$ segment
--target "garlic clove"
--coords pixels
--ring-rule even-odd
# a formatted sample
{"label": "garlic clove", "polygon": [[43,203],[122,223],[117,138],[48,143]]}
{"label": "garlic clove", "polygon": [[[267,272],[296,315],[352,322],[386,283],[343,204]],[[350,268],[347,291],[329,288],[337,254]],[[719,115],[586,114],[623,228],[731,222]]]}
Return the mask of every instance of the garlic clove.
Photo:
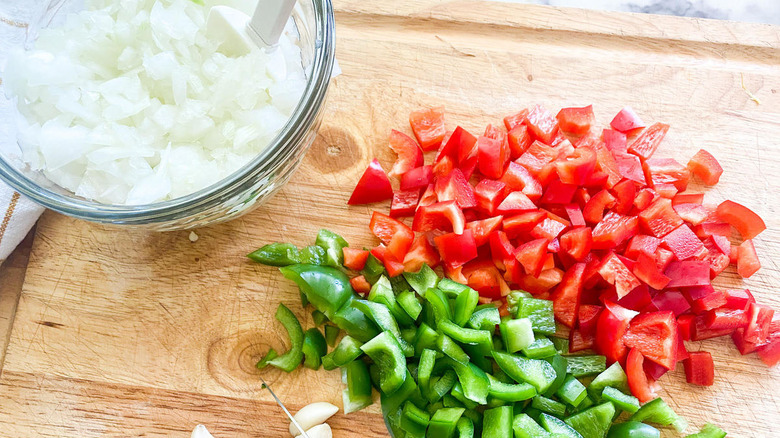
{"label": "garlic clove", "polygon": [[[322,424],[318,425],[306,430],[307,435],[311,438],[332,438],[332,430],[326,422]],[[302,433],[295,438],[302,438],[303,436]]]}
{"label": "garlic clove", "polygon": [[[212,434],[208,431],[204,425],[197,425],[193,431],[191,437],[192,438],[214,438]],[[312,438],[314,437],[309,437]]]}
{"label": "garlic clove", "polygon": [[[306,431],[325,422],[340,409],[336,406],[327,402],[314,402],[300,409],[293,417],[298,424]],[[289,429],[291,436],[297,436],[301,433],[296,426],[291,423]]]}

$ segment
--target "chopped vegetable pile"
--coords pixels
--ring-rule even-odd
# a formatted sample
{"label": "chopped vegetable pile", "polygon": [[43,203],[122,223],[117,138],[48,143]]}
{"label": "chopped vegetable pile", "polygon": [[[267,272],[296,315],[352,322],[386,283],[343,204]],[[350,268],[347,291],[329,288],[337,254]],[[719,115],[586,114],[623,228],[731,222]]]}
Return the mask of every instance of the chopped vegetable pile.
{"label": "chopped vegetable pile", "polygon": [[[687,352],[684,341],[731,335],[741,353],[756,352],[770,367],[780,361],[780,320],[773,310],[758,304],[747,289],[722,291],[712,287],[711,280],[734,263],[740,276],[751,277],[760,267],[752,239],[766,228],[762,220],[748,208],[728,200],[716,206],[704,203],[702,194],[684,192],[692,175],[708,185],[716,184],[723,170],[711,154],[700,150],[685,167],[673,159],[652,157],[670,127],[659,122],[647,127],[629,107],[620,111],[607,130],[596,132],[592,108],[564,108],[556,116],[540,106],[504,118],[505,129],[491,125],[477,138],[461,127],[447,133],[442,108],[414,111],[409,119],[417,141],[397,130],[391,133],[390,146],[399,156],[389,175],[400,179],[396,192],[377,159],[365,171],[348,203],[359,204],[392,199],[389,215],[374,211],[368,226],[381,243],[370,250],[352,248],[338,235],[322,229],[314,245],[302,249],[283,243],[266,245],[249,256],[258,262],[277,267],[300,287],[303,305],[312,304],[314,322],[325,327],[304,332],[294,315],[281,304],[276,316],[289,332],[292,348],[281,356],[271,349],[257,367],[271,365],[290,371],[300,366],[343,370],[345,413],[371,405],[372,386],[378,390],[387,424],[395,436],[422,437],[659,437],[660,431],[647,423],[684,430],[687,425],[656,394],[658,378],[682,362],[689,383],[708,386],[714,383],[713,358],[707,351]],[[726,432],[707,424],[695,437],[724,437]],[[423,151],[437,151],[432,164],[425,165]],[[732,246],[732,227],[739,233],[741,242]],[[446,279],[431,269],[442,265]],[[398,218],[413,217],[410,227]]]}

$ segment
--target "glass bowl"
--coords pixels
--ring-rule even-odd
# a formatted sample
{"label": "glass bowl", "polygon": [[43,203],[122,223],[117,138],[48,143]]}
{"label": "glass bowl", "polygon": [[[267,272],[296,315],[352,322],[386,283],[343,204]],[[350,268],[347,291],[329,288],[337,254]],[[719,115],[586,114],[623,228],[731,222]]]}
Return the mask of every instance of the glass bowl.
{"label": "glass bowl", "polygon": [[[162,231],[189,229],[233,219],[250,211],[270,199],[289,179],[300,164],[305,153],[313,142],[321,122],[324,103],[334,64],[335,34],[333,12],[330,0],[299,0],[292,17],[298,32],[303,61],[308,80],[301,99],[290,118],[272,142],[257,156],[234,173],[210,186],[186,196],[144,205],[108,205],[82,198],[48,180],[41,172],[33,170],[18,158],[4,150],[0,155],[0,178],[17,191],[45,207],[63,214],[98,223]],[[23,37],[28,43],[36,37],[35,23],[44,28],[62,15],[64,10],[78,8],[77,0],[49,0],[33,18]],[[0,127],[0,136],[11,131],[6,127]]]}

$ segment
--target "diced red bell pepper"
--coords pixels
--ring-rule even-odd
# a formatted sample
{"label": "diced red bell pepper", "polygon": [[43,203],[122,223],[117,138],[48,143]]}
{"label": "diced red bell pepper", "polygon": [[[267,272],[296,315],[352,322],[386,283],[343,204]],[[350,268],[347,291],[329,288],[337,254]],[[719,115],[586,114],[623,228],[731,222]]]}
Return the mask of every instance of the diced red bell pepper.
{"label": "diced red bell pepper", "polygon": [[506,184],[502,182],[488,179],[483,179],[475,186],[474,191],[475,198],[478,210],[484,214],[492,216],[506,195],[507,191]]}
{"label": "diced red bell pepper", "polygon": [[466,151],[464,155],[468,156],[476,144],[477,138],[458,125],[437,153],[434,163],[438,163],[445,157],[451,158],[453,164],[459,162],[462,151]]}
{"label": "diced red bell pepper", "polygon": [[662,123],[654,123],[645,129],[633,142],[628,149],[630,153],[635,154],[646,159],[650,158],[658,147],[669,130],[669,125]]}
{"label": "diced red bell pepper", "polygon": [[663,274],[669,276],[666,272],[666,270],[671,263],[677,259],[672,252],[660,247],[656,249],[655,257],[657,265],[659,270],[665,273]]}
{"label": "diced red bell pepper", "polygon": [[510,152],[510,159],[514,160],[520,157],[530,146],[533,142],[533,137],[528,131],[528,127],[521,123],[515,126],[508,132],[507,136]]}
{"label": "diced red bell pepper", "polygon": [[545,212],[537,210],[533,210],[506,217],[503,221],[502,226],[507,235],[511,238],[515,238],[523,234],[528,233],[538,224],[543,220],[547,218],[547,214]]}
{"label": "diced red bell pepper", "polygon": [[646,254],[647,256],[654,257],[657,249],[661,242],[661,240],[655,237],[646,235],[637,235],[632,237],[625,251],[625,255],[630,258],[636,260],[640,254]]}
{"label": "diced red bell pepper", "polygon": [[551,242],[547,239],[537,239],[522,244],[515,249],[514,256],[523,267],[527,275],[539,276],[543,267],[547,253],[547,245]]}
{"label": "diced red bell pepper", "polygon": [[638,215],[640,223],[642,227],[656,237],[662,237],[682,225],[683,221],[674,210],[669,199],[664,198],[660,198],[656,200]]}
{"label": "diced red bell pepper", "polygon": [[649,380],[656,381],[666,374],[669,370],[662,366],[654,362],[646,359],[643,363],[643,368]]}
{"label": "diced red bell pepper", "polygon": [[449,175],[456,167],[455,159],[449,156],[445,155],[435,162],[432,168],[433,173],[435,177],[441,177],[445,175]]}
{"label": "diced red bell pepper", "polygon": [[350,269],[357,271],[361,270],[364,268],[369,255],[369,251],[365,250],[361,250],[353,248],[346,247],[342,249],[344,260],[344,266]]}
{"label": "diced red bell pepper", "polygon": [[628,239],[638,233],[639,229],[638,219],[634,216],[622,216],[610,211],[593,229],[593,249],[606,249],[615,248]]}
{"label": "diced red bell pepper", "polygon": [[465,285],[467,284],[468,280],[462,273],[463,265],[454,267],[444,262],[442,265],[444,269],[445,275],[448,278],[458,283]]}
{"label": "diced red bell pepper", "polygon": [[348,201],[348,205],[354,205],[365,204],[387,200],[393,198],[393,192],[392,187],[388,178],[377,159],[373,159],[366,170],[362,175]]}
{"label": "diced red bell pepper", "polygon": [[559,177],[562,182],[567,184],[580,185],[584,184],[592,174],[596,166],[596,153],[590,148],[586,147],[582,147],[575,150],[569,155],[563,159],[555,161],[555,166]]}
{"label": "diced red bell pepper", "polygon": [[707,285],[686,287],[682,289],[683,293],[687,298],[691,302],[705,297],[716,292],[714,288],[711,284],[705,284]]}
{"label": "diced red bell pepper", "polygon": [[591,148],[595,150],[601,147],[605,146],[604,142],[601,137],[596,134],[593,130],[591,130],[580,137],[574,144],[574,148],[587,147]]}
{"label": "diced red bell pepper", "polygon": [[628,380],[628,384],[632,394],[642,403],[645,403],[656,398],[657,396],[652,387],[651,382],[644,370],[644,358],[641,352],[637,349],[631,349],[626,360],[626,372]]}
{"label": "diced red bell pepper", "polygon": [[444,122],[444,107],[435,107],[433,108],[427,108],[415,111],[410,114],[410,124],[416,138],[423,150],[427,151],[434,150],[440,146],[446,132]]}
{"label": "diced red bell pepper", "polygon": [[444,201],[455,200],[460,208],[465,209],[477,206],[473,189],[460,169],[454,169],[450,174],[438,177],[435,184],[435,189],[439,202]]}
{"label": "diced red bell pepper", "polygon": [[[730,263],[729,252],[730,254],[730,243],[727,238],[720,236],[712,236],[705,239],[703,243],[708,252],[707,258],[706,260],[710,263],[711,275],[713,278],[727,268]],[[726,241],[722,243],[721,239]]]}
{"label": "diced red bell pepper", "polygon": [[399,261],[403,259],[413,242],[415,236],[411,228],[399,221],[391,217],[378,212],[373,212],[369,227],[373,234],[381,240],[387,246],[387,250]]}
{"label": "diced red bell pepper", "polygon": [[506,116],[503,120],[507,131],[511,131],[515,127],[524,123],[529,113],[529,109],[524,109],[513,115]]}
{"label": "diced red bell pepper", "polygon": [[518,282],[519,288],[533,294],[539,295],[548,292],[562,281],[564,273],[561,269],[555,268],[553,269],[545,270],[537,277],[526,275],[522,276]]}
{"label": "diced red bell pepper", "polygon": [[749,342],[760,344],[766,341],[770,333],[770,326],[774,314],[774,310],[754,303],[749,303],[747,311],[748,323],[744,333],[744,339]]}
{"label": "diced red bell pepper", "polygon": [[503,175],[510,157],[509,144],[501,139],[496,139],[485,136],[480,136],[477,141],[478,153],[478,168],[481,174],[488,178],[499,178]]}
{"label": "diced red bell pepper", "polygon": [[686,381],[689,383],[704,386],[712,386],[714,383],[714,365],[712,357],[710,353],[705,351],[689,352],[689,358],[683,361],[686,377]]}
{"label": "diced red bell pepper", "polygon": [[738,249],[737,270],[738,274],[743,278],[748,278],[760,269],[761,266],[752,240],[745,240],[740,244]]}
{"label": "diced red bell pepper", "polygon": [[628,350],[623,341],[624,336],[629,327],[630,321],[639,313],[634,311],[627,309],[608,300],[604,300],[605,310],[601,312],[597,325],[596,344],[596,351],[605,356],[610,364],[614,362],[622,362],[626,357]]}
{"label": "diced red bell pepper", "polygon": [[672,204],[675,211],[684,221],[694,226],[698,225],[707,220],[708,212],[703,206],[696,204],[679,204],[675,205],[673,200]]}
{"label": "diced red bell pepper", "polygon": [[745,310],[737,310],[726,308],[719,308],[710,310],[706,313],[704,318],[706,327],[712,329],[729,329],[746,328],[748,324],[748,317]]}
{"label": "diced red bell pepper", "polygon": [[523,166],[536,178],[541,179],[542,173],[545,167],[558,157],[560,153],[559,149],[537,140],[514,162]]}
{"label": "diced red bell pepper", "polygon": [[482,265],[472,270],[468,270],[464,265],[464,274],[468,279],[468,286],[478,291],[480,296],[496,299],[500,298],[504,296],[502,292],[502,284],[504,281],[497,268],[488,262],[488,265]]}
{"label": "diced red bell pepper", "polygon": [[429,184],[428,186],[421,196],[416,208],[417,210],[422,207],[430,205],[438,202],[437,196],[433,184]]}
{"label": "diced red bell pepper", "polygon": [[682,340],[686,341],[690,341],[692,339],[692,335],[693,327],[695,326],[696,316],[691,314],[686,314],[682,315],[679,315],[677,319],[678,323],[678,331]]}
{"label": "diced red bell pepper", "polygon": [[678,339],[676,317],[672,311],[661,311],[641,314],[632,319],[623,341],[627,347],[638,350],[645,357],[669,369],[674,368],[677,356],[677,345]]}
{"label": "diced red bell pepper", "polygon": [[493,233],[489,236],[489,241],[491,254],[494,264],[501,269],[505,268],[505,264],[509,260],[515,260],[514,255],[515,250],[514,246],[510,243],[506,233],[500,230]]}
{"label": "diced red bell pepper", "polygon": [[756,301],[748,289],[739,289],[737,290],[730,290],[726,291],[727,302],[725,306],[730,309],[741,310],[746,310],[749,303]]}
{"label": "diced red bell pepper", "polygon": [[400,217],[413,216],[417,208],[420,197],[420,189],[413,189],[411,190],[400,190],[395,192],[391,203],[390,216],[394,218]]}
{"label": "diced red bell pepper", "polygon": [[529,112],[523,122],[529,129],[535,137],[545,143],[550,145],[558,130],[558,122],[554,116],[547,109],[540,105],[535,105]]}
{"label": "diced red bell pepper", "polygon": [[612,190],[616,198],[616,202],[613,210],[617,213],[623,215],[627,215],[632,209],[634,205],[634,200],[637,192],[635,183],[629,180],[624,180],[612,187]]}
{"label": "diced red bell pepper", "polygon": [[595,121],[595,117],[592,105],[580,108],[570,107],[572,108],[562,108],[556,116],[560,129],[564,131],[579,135],[584,134],[590,130],[591,126]]}
{"label": "diced red bell pepper", "polygon": [[413,169],[424,165],[423,153],[415,140],[404,134],[396,130],[392,130],[389,139],[389,147],[399,155],[389,174],[392,176],[399,176]]}
{"label": "diced red bell pepper", "polygon": [[726,237],[731,236],[731,227],[728,223],[720,222],[706,222],[694,227],[693,226],[693,231],[699,238],[704,239],[707,237],[715,235]]}
{"label": "diced red bell pepper", "polygon": [[634,289],[640,286],[638,279],[632,274],[630,270],[616,254],[610,253],[604,260],[598,272],[606,282],[615,286],[615,290],[617,294],[617,298],[621,299]]}
{"label": "diced red bell pepper", "polygon": [[671,311],[678,317],[692,308],[689,302],[680,291],[672,290],[668,290],[655,295],[652,299],[653,303],[659,311]]}
{"label": "diced red bell pepper", "polygon": [[763,344],[761,344],[745,341],[744,336],[745,328],[739,328],[737,329],[720,329],[720,331],[731,331],[732,340],[735,346],[741,355],[745,355],[756,352]]}
{"label": "diced red bell pepper", "polygon": [[665,184],[672,184],[679,191],[684,191],[687,187],[690,177],[690,171],[684,166],[672,158],[651,158],[646,160],[644,164],[645,176],[650,185],[655,187]]}
{"label": "diced red bell pepper", "polygon": [[648,207],[651,203],[657,199],[658,195],[652,189],[646,188],[639,191],[636,196],[634,200],[634,206],[637,210],[641,211]]}
{"label": "diced red bell pepper", "polygon": [[581,332],[585,334],[595,334],[596,332],[598,321],[600,314],[604,308],[598,305],[584,304],[580,304],[578,312],[578,326]]}
{"label": "diced red bell pepper", "polygon": [[531,230],[529,234],[536,239],[545,238],[551,241],[567,228],[567,226],[559,221],[558,221],[549,217],[544,219]]}
{"label": "diced red bell pepper", "polygon": [[646,185],[647,183],[644,171],[640,160],[637,156],[630,154],[620,153],[615,150],[612,154],[620,176],[635,182],[641,185]]}
{"label": "diced red bell pepper", "polygon": [[509,193],[499,205],[496,210],[497,214],[507,215],[536,210],[537,208],[533,201],[531,201],[523,192],[517,191]]}
{"label": "diced red bell pepper", "polygon": [[[620,168],[613,152],[604,146],[596,146],[597,164],[596,169],[607,174],[607,188],[611,187],[618,183],[623,177],[621,173]],[[616,151],[614,152],[621,156],[630,156],[624,152]],[[641,163],[638,168],[641,169]]]}
{"label": "diced red bell pepper", "polygon": [[465,218],[463,212],[457,205],[455,201],[451,200],[436,203],[419,208],[415,214],[412,226],[412,230],[420,232],[424,232],[436,230],[448,231],[452,231],[456,234],[462,234],[465,227]]}
{"label": "diced red bell pepper", "polygon": [[400,179],[400,186],[401,190],[409,190],[425,188],[433,181],[433,171],[431,165],[425,165],[420,167],[410,170],[402,175]]}
{"label": "diced red bell pepper", "polygon": [[567,204],[564,208],[566,212],[570,222],[573,227],[584,227],[586,224],[584,217],[580,208],[577,204]]}
{"label": "diced red bell pepper", "polygon": [[769,367],[773,367],[780,363],[780,334],[775,334],[777,335],[772,336],[767,344],[758,348],[757,352],[762,361]]}
{"label": "diced red bell pepper", "polygon": [[460,235],[453,233],[445,234],[434,238],[434,242],[440,255],[442,260],[454,267],[460,266],[477,257],[477,246],[472,231],[467,229]]}
{"label": "diced red bell pepper", "polygon": [[602,132],[602,136],[605,146],[610,150],[614,150],[619,152],[626,153],[627,151],[627,137],[625,133],[616,130],[608,129],[604,129]]}
{"label": "diced red bell pepper", "polygon": [[607,189],[600,191],[591,197],[583,209],[583,216],[586,222],[590,224],[598,224],[603,218],[604,210],[612,207],[615,205],[616,199]]}
{"label": "diced red bell pepper", "polygon": [[350,279],[350,284],[357,294],[365,295],[371,290],[371,286],[362,274],[361,276],[354,277]]}
{"label": "diced red bell pepper", "polygon": [[690,160],[687,165],[688,169],[695,175],[699,177],[706,185],[711,186],[717,184],[723,172],[722,168],[713,155],[701,148]]}
{"label": "diced red bell pepper", "polygon": [[548,186],[540,202],[547,204],[566,204],[570,203],[577,188],[577,185],[568,184],[564,183],[559,180],[553,180]]}
{"label": "diced red bell pepper", "polygon": [[703,201],[704,193],[680,193],[675,196],[672,200],[672,205],[675,206],[679,204],[696,204],[701,205]]}
{"label": "diced red bell pepper", "polygon": [[387,272],[390,277],[396,277],[404,272],[404,266],[382,243],[380,245],[371,249],[371,254],[383,263]]}
{"label": "diced red bell pepper", "polygon": [[752,239],[766,229],[764,221],[754,212],[743,205],[727,200],[718,205],[716,213],[719,219],[730,224],[739,232],[743,239],[748,240]]}
{"label": "diced red bell pepper", "polygon": [[674,253],[678,260],[685,260],[697,256],[707,250],[699,239],[687,225],[683,224],[663,237],[662,239],[665,245]]}
{"label": "diced red bell pepper", "polygon": [[556,318],[562,323],[568,327],[572,328],[577,320],[579,309],[579,301],[583,286],[583,276],[585,268],[585,263],[576,263],[569,268],[564,275],[562,280],[550,297],[553,302],[553,307]]}
{"label": "diced red bell pepper", "polygon": [[473,232],[476,243],[478,247],[488,242],[489,236],[501,227],[503,216],[496,216],[485,219],[472,221],[466,223],[465,228],[469,229]]}
{"label": "diced red bell pepper", "polygon": [[610,123],[611,127],[616,130],[623,133],[647,126],[641,120],[631,107],[624,107],[613,119]]}
{"label": "diced red bell pepper", "polygon": [[660,290],[664,289],[671,279],[664,275],[658,268],[655,259],[643,253],[641,253],[637,259],[632,271],[635,276],[653,289]]}
{"label": "diced red bell pepper", "polygon": [[591,333],[587,333],[583,332],[580,328],[570,329],[569,336],[569,353],[574,353],[593,348],[595,341],[595,334]]}
{"label": "diced red bell pepper", "polygon": [[660,183],[654,185],[654,189],[659,196],[663,198],[669,199],[671,200],[677,194],[678,190],[673,184],[667,183]]}
{"label": "diced red bell pepper", "polygon": [[698,314],[706,312],[710,310],[718,308],[725,305],[727,301],[725,293],[719,290],[714,290],[713,292],[695,300],[692,300],[692,311]]}
{"label": "diced red bell pepper", "polygon": [[515,162],[510,162],[505,173],[500,179],[500,181],[505,183],[509,189],[516,191],[516,190],[520,190],[531,199],[538,199],[542,196],[543,188],[541,184],[526,168]]}
{"label": "diced red bell pepper", "polygon": [[671,288],[697,286],[710,286],[709,264],[705,261],[691,260],[687,261],[672,261],[663,273],[671,279],[666,288]]}
{"label": "diced red bell pepper", "polygon": [[706,327],[705,319],[704,315],[697,315],[693,321],[690,328],[692,341],[699,341],[729,335],[735,330],[733,329],[710,329]]}
{"label": "diced red bell pepper", "polygon": [[429,242],[425,235],[420,234],[416,237],[412,245],[403,260],[404,270],[408,272],[418,272],[424,263],[432,268],[436,267],[440,261],[439,256],[435,249]]}
{"label": "diced red bell pepper", "polygon": [[583,261],[590,252],[592,247],[592,238],[591,229],[586,227],[580,227],[568,231],[560,236],[560,245],[562,250],[574,260],[579,262]]}
{"label": "diced red bell pepper", "polygon": [[[609,301],[617,300],[616,303],[628,309],[643,312],[657,311],[652,302],[652,298],[649,291],[649,287],[646,285],[641,285],[635,288],[618,301],[616,292],[610,291]],[[602,298],[603,302],[606,298]]]}

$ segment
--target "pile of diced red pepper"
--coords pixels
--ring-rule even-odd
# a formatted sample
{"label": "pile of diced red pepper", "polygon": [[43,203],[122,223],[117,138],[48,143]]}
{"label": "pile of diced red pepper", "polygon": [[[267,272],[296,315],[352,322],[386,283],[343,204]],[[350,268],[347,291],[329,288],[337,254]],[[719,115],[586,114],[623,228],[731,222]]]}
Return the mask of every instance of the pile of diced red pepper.
{"label": "pile of diced red pepper", "polygon": [[[400,179],[400,189],[395,191],[377,159],[373,161],[358,183],[348,203],[359,204],[392,199],[389,215],[374,212],[369,227],[382,243],[369,251],[384,264],[389,276],[419,269],[423,263],[442,266],[447,276],[477,290],[484,302],[499,301],[516,288],[553,301],[556,318],[569,329],[570,352],[592,349],[625,366],[632,392],[643,402],[652,399],[656,380],[682,360],[689,383],[713,385],[713,361],[709,352],[687,352],[684,341],[731,335],[741,354],[756,352],[770,367],[780,361],[780,314],[756,302],[748,290],[715,290],[710,281],[733,263],[741,277],[751,277],[760,267],[752,239],[767,227],[758,215],[732,200],[715,205],[703,204],[703,194],[684,192],[693,174],[708,186],[717,183],[723,170],[712,155],[701,149],[686,166],[670,158],[652,157],[670,127],[662,122],[646,126],[630,108],[622,109],[603,132],[596,129],[592,107],[563,109],[556,115],[539,105],[504,118],[504,126],[488,125],[483,135],[475,136],[459,126],[449,133],[445,128],[443,107],[412,112],[410,121],[416,140],[394,129],[388,144],[399,155],[389,174]],[[346,265],[360,270],[369,252],[345,248]],[[370,285],[360,276],[351,281],[356,290],[366,292]],[[432,164],[424,164],[424,151],[436,151]],[[739,233],[741,244],[732,245],[732,228]],[[413,216],[411,227],[397,219]]]}

